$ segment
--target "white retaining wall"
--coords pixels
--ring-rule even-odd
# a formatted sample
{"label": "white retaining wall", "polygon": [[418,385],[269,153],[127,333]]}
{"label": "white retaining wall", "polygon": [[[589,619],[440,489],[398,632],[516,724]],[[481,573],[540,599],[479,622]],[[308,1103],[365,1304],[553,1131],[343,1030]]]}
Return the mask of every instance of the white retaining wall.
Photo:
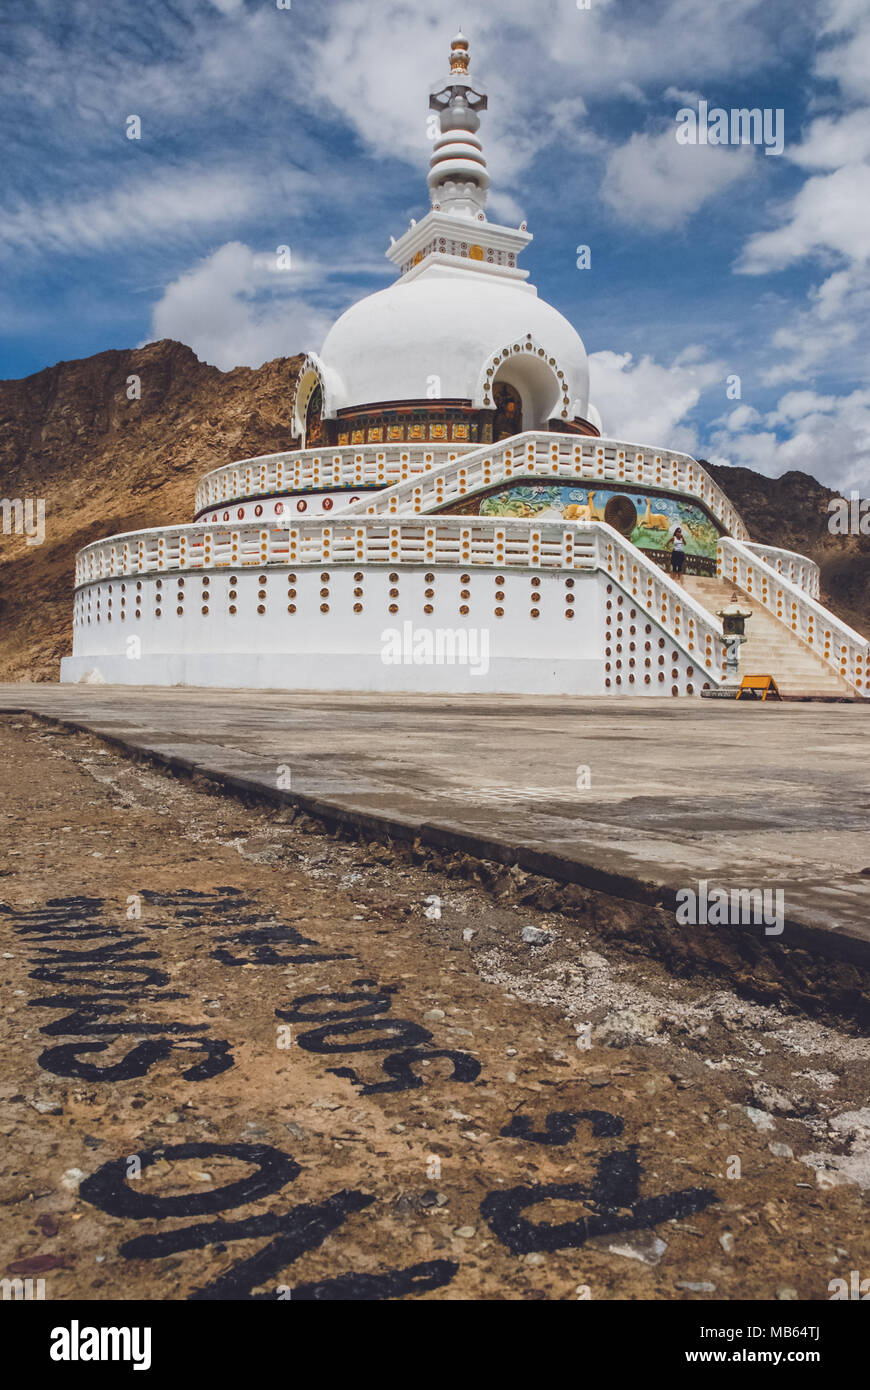
{"label": "white retaining wall", "polygon": [[61,681],[100,679],[112,684],[438,693],[487,692],[540,694],[699,694],[706,681],[717,682],[721,673],[702,672],[692,659],[610,576],[601,572],[403,564],[392,571],[382,564],[303,566],[148,573],[88,582],[76,592],[73,655],[62,662]]}

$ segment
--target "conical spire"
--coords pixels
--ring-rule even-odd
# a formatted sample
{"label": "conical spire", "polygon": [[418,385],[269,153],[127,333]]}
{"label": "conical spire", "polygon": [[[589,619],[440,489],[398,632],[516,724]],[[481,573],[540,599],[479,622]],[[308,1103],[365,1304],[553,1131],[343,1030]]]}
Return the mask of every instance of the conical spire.
{"label": "conical spire", "polygon": [[433,209],[458,216],[482,218],[490,180],[477,131],[480,125],[478,112],[487,108],[487,97],[481,84],[473,85],[468,74],[470,60],[468,39],[460,32],[452,39],[449,75],[431,89],[429,108],[439,114],[441,134],[435,142],[427,180]]}

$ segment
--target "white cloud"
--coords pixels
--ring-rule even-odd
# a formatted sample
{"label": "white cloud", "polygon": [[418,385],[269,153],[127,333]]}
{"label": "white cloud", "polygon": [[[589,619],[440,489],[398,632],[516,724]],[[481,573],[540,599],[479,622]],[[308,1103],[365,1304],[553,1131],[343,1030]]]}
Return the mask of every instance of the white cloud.
{"label": "white cloud", "polygon": [[752,425],[760,423],[762,418],[756,409],[746,404],[741,404],[716,421],[731,433],[741,431]]}
{"label": "white cloud", "polygon": [[672,101],[680,104],[680,106],[697,107],[702,98],[702,94],[693,90],[680,88],[675,86],[670,86],[663,92],[663,99],[667,101]]}
{"label": "white cloud", "polygon": [[856,164],[845,166],[830,174],[811,177],[805,182],[788,209],[786,221],[776,230],[757,234],[749,239],[736,268],[738,273],[761,274],[780,269],[813,254],[832,251],[850,259],[865,261],[870,257],[870,167]]}
{"label": "white cloud", "polygon": [[316,267],[294,261],[292,270],[278,271],[274,254],[258,254],[239,242],[229,242],[169,285],[152,312],[152,339],[173,338],[189,345],[200,358],[226,371],[241,364],[256,367],[278,356],[288,356],[319,346],[333,317],[314,305],[301,293],[318,279]]}
{"label": "white cloud", "polygon": [[[806,304],[795,307],[771,335],[768,347],[768,363],[759,376],[765,386],[779,386],[790,381],[811,382],[816,374],[848,382],[865,377],[870,336],[870,109],[866,107],[818,116],[803,133],[801,144],[787,147],[786,159],[812,173],[795,195],[777,211],[778,226],[750,237],[734,268],[740,274],[759,275],[783,270],[813,257],[829,268],[838,262],[840,266],[809,291]],[[848,102],[870,96],[870,13],[864,0],[824,0],[820,20],[821,45],[814,59],[814,74],[837,83]],[[760,461],[789,459],[809,450],[829,406],[837,416],[839,432],[848,438],[858,407],[855,396],[823,397],[807,390],[788,394],[768,419],[768,424],[781,424],[787,411],[813,404],[814,427],[806,424],[785,442],[759,435],[747,447],[756,452]]]}
{"label": "white cloud", "polygon": [[824,116],[813,121],[797,147],[787,147],[786,154],[792,161],[807,169],[834,170],[843,165],[864,162],[870,155],[870,112],[864,107],[841,117]]}
{"label": "white cloud", "polygon": [[698,402],[703,392],[717,382],[725,389],[725,372],[721,363],[708,360],[701,348],[690,348],[666,367],[646,355],[636,362],[631,353],[600,351],[590,355],[590,397],[601,413],[607,434],[612,437],[671,448],[693,453],[697,446],[697,434],[694,427],[684,422]]}
{"label": "white cloud", "polygon": [[826,485],[844,492],[856,487],[864,496],[870,487],[870,389],[861,389],[840,397],[819,397],[810,391],[790,393],[782,398],[777,408],[765,421],[780,420],[790,423],[790,431],[782,438],[772,429],[746,432],[736,436],[723,429],[712,436],[710,458],[712,462],[746,466],[773,478],[791,469],[808,473]]}
{"label": "white cloud", "polygon": [[718,196],[738,180],[746,181],[752,170],[753,152],[750,146],[681,145],[677,143],[674,127],[657,134],[636,134],[609,157],[601,190],[602,198],[623,221],[663,229],[677,227],[709,200]]}
{"label": "white cloud", "polygon": [[522,221],[526,220],[526,214],[522,205],[511,194],[495,190],[490,190],[487,203],[487,210],[490,220],[496,220],[506,226],[519,226]]}
{"label": "white cloud", "polygon": [[[45,247],[62,248],[64,252],[94,251],[127,242],[133,244],[208,227],[237,223],[264,207],[274,188],[243,170],[224,170],[181,169],[130,179],[112,191],[82,199],[29,205],[0,213],[0,249],[19,251]],[[302,181],[298,175],[294,177],[297,187]]]}
{"label": "white cloud", "polygon": [[804,419],[808,416],[821,413],[829,414],[839,407],[839,399],[833,395],[823,396],[811,390],[800,390],[787,393],[779,401],[776,410],[768,414],[765,422],[770,426]]}
{"label": "white cloud", "polygon": [[851,267],[834,273],[808,293],[806,306],[798,306],[770,336],[767,353],[768,366],[761,368],[760,379],[765,386],[778,386],[791,381],[806,381],[818,373],[852,379],[865,368],[870,335],[870,268]]}
{"label": "white cloud", "polygon": [[823,26],[823,33],[840,36],[840,41],[821,51],[815,63],[815,70],[819,76],[837,82],[844,94],[859,99],[870,98],[870,17],[865,0],[829,0],[828,17]]}

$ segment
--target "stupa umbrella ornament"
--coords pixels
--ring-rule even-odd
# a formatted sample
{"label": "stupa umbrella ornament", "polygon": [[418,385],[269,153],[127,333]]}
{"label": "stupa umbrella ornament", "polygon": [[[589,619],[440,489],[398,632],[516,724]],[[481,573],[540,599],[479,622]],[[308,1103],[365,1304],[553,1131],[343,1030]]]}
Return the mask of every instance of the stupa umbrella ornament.
{"label": "stupa umbrella ornament", "polygon": [[719,610],[717,615],[722,621],[725,652],[725,685],[737,685],[739,678],[739,649],[748,639],[745,629],[745,623],[752,615],[751,610],[740,609],[738,592],[734,590],[730,601],[723,610]]}
{"label": "stupa umbrella ornament", "polygon": [[469,76],[470,55],[468,39],[460,31],[451,42],[450,74],[433,85],[430,92],[430,110],[439,114],[440,135],[436,137],[427,181],[433,210],[485,221],[484,209],[490,181],[480,139],[477,134],[480,124],[479,113],[487,108],[488,100],[485,89],[480,83],[473,83]]}

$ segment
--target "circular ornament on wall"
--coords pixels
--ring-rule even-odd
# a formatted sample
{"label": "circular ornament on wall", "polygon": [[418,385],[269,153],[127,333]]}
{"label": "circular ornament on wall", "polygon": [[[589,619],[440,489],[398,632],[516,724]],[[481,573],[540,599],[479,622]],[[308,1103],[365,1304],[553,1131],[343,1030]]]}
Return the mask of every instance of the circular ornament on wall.
{"label": "circular ornament on wall", "polygon": [[630,499],[623,495],[615,495],[608,500],[604,512],[604,521],[626,537],[631,535],[637,523],[637,511]]}

